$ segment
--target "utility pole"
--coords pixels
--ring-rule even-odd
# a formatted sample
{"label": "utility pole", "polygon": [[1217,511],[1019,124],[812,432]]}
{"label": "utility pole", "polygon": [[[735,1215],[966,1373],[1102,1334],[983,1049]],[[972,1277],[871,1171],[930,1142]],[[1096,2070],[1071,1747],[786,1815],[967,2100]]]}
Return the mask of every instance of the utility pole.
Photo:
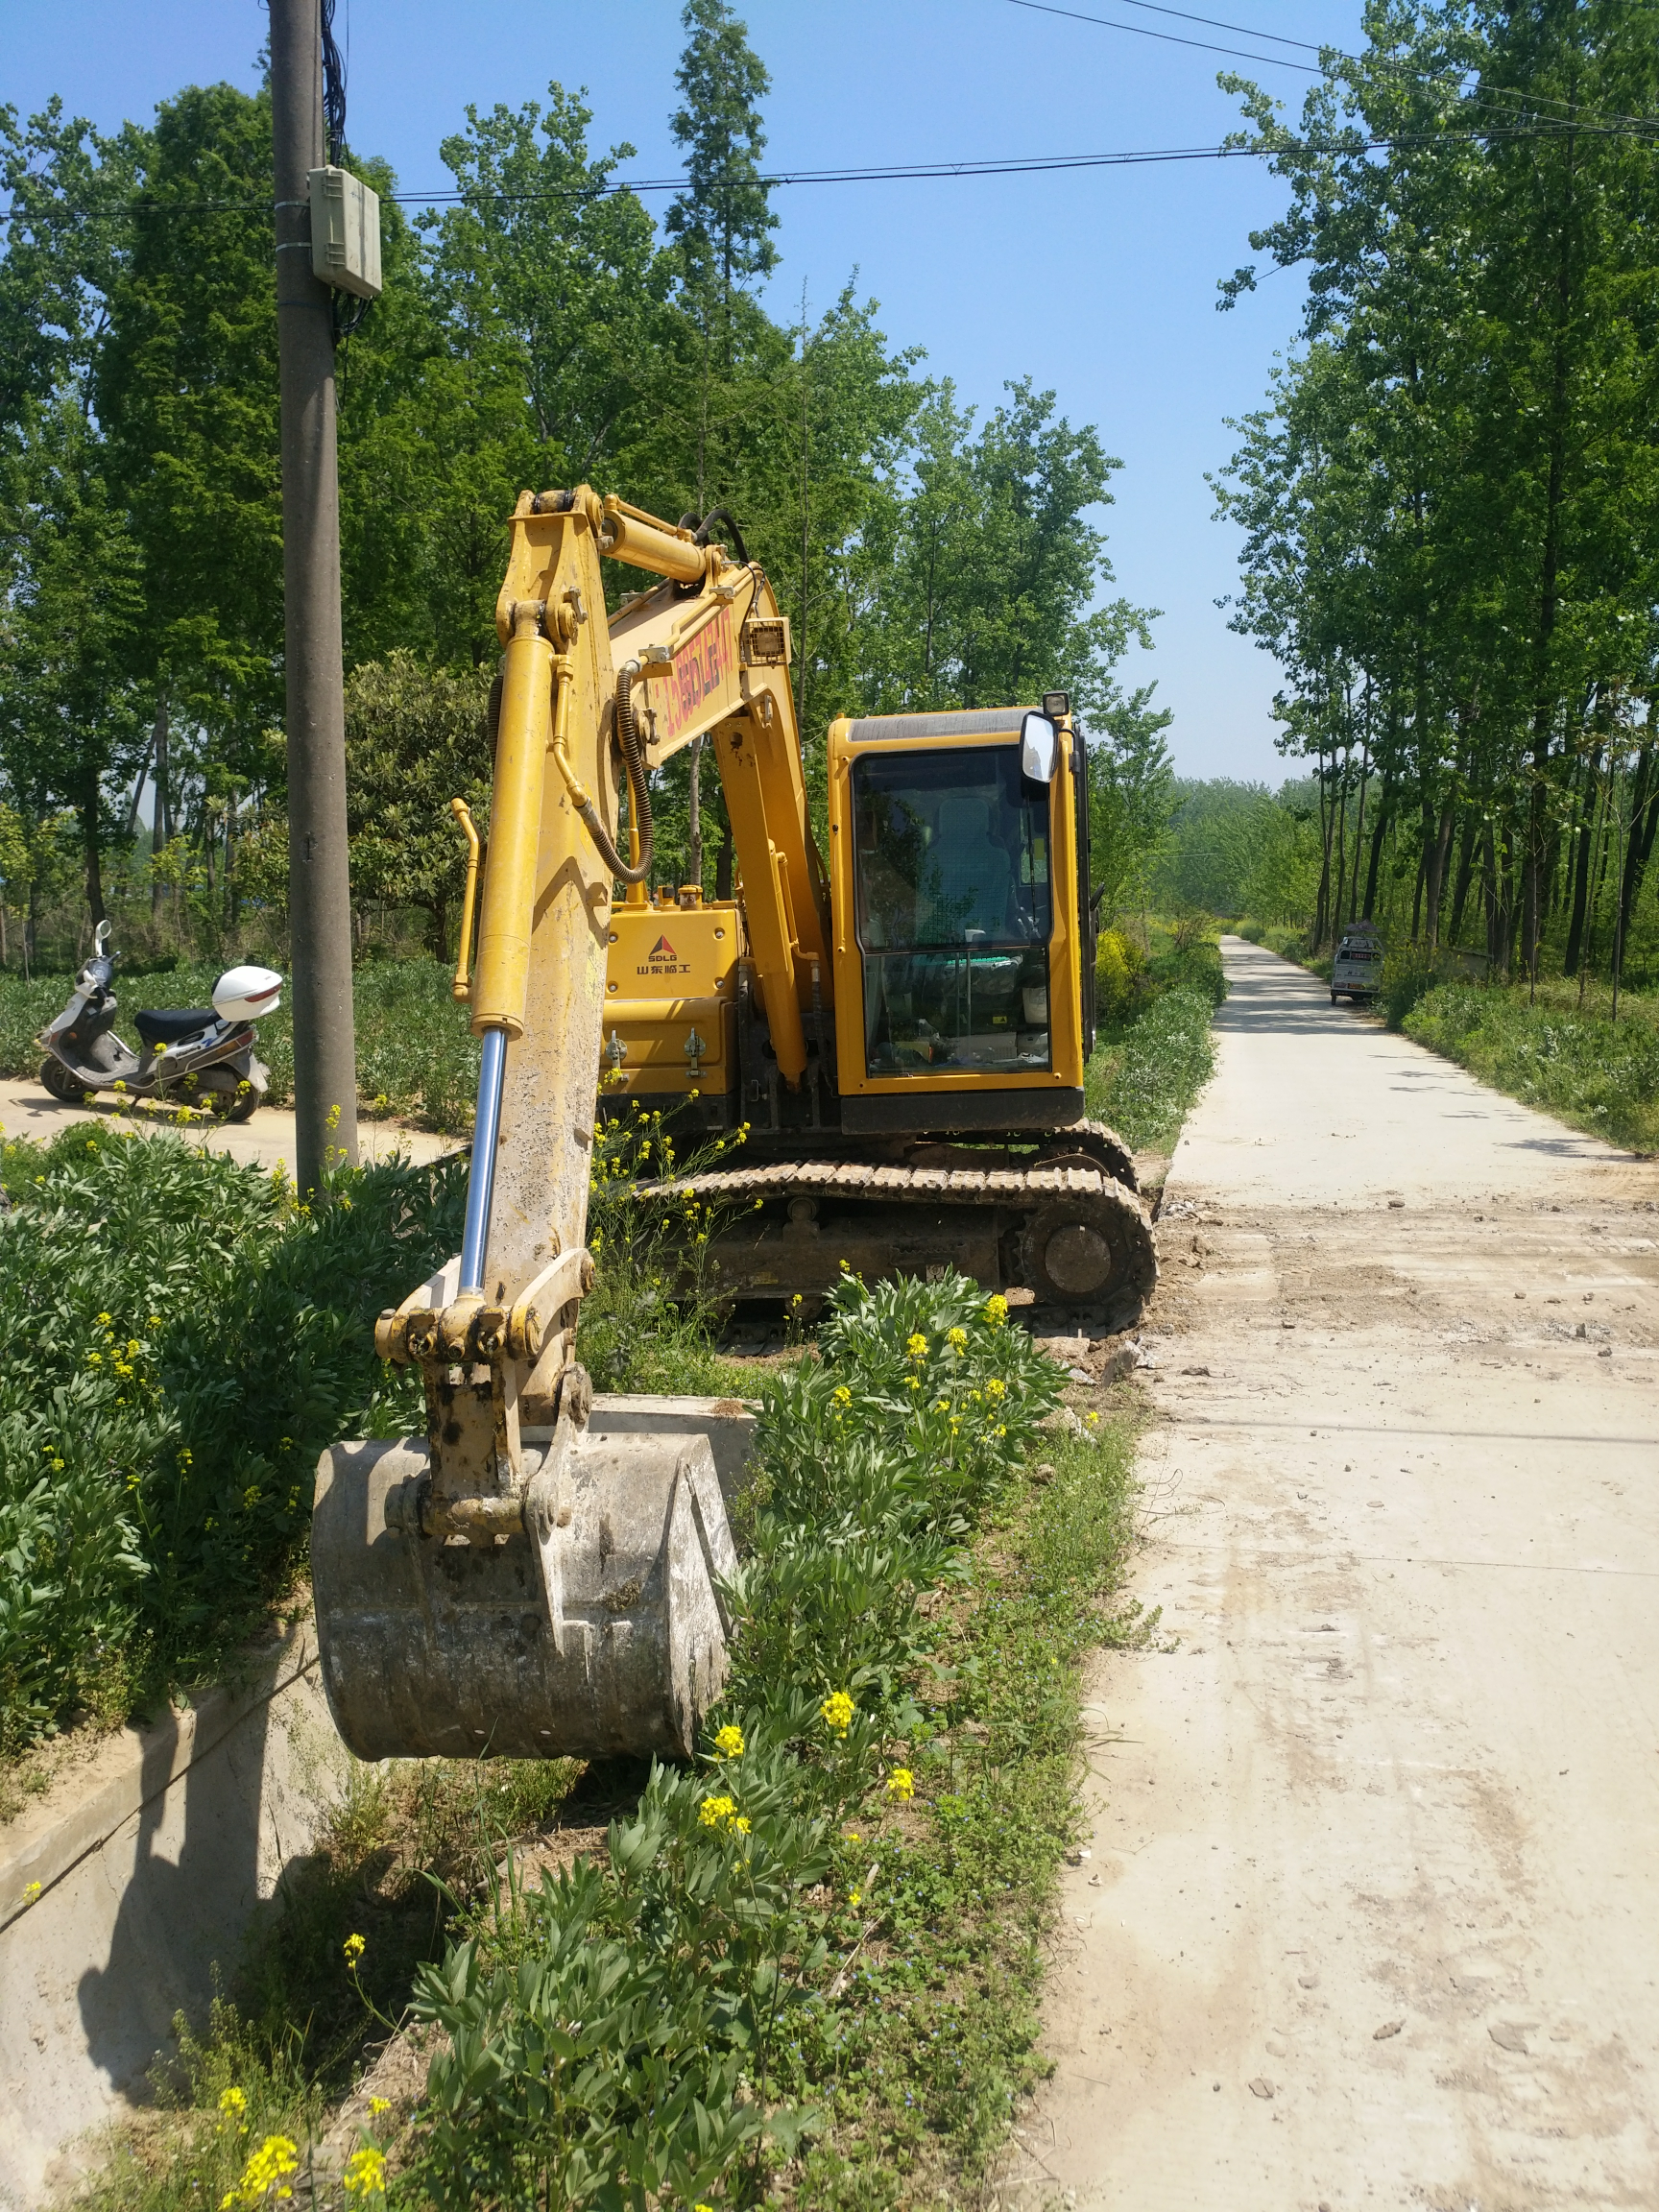
{"label": "utility pole", "polygon": [[270,0],[284,560],[289,873],[298,1178],[301,1197],[320,1187],[325,1166],[357,1163],[356,1094],[345,759],[332,292],[313,275],[308,177],[325,157],[320,0]]}

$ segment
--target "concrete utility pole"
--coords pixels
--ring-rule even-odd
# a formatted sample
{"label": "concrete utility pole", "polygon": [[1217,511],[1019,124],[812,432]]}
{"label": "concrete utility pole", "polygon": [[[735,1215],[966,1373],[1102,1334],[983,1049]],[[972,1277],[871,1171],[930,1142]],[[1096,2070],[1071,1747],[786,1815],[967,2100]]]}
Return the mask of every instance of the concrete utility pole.
{"label": "concrete utility pole", "polygon": [[320,0],[270,0],[284,553],[287,764],[290,846],[289,891],[299,1189],[302,1193],[318,1188],[325,1166],[358,1160],[345,763],[335,391],[330,290],[313,276],[307,174],[325,162]]}

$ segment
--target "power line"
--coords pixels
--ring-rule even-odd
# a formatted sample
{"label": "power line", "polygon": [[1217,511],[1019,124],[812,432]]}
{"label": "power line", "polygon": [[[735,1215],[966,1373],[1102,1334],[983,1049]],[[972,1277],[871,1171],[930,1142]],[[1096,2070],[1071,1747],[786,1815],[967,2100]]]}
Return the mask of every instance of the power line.
{"label": "power line", "polygon": [[[1342,157],[1443,145],[1560,137],[1574,132],[1588,135],[1649,138],[1653,127],[1645,119],[1631,119],[1638,128],[1578,119],[1544,118],[1533,122],[1376,135],[1350,134],[1325,141],[1288,138],[1279,144],[1245,143],[1004,158],[938,159],[909,164],[868,164],[821,169],[781,170],[744,180],[769,189],[809,185],[967,180],[1015,175],[1043,175],[1111,167],[1289,156]],[[422,208],[483,203],[516,205],[685,190],[687,179],[682,175],[666,179],[613,179],[586,185],[525,191],[492,190],[466,186],[382,195],[396,204]],[[271,215],[271,203],[259,200],[223,200],[194,203],[140,202],[79,214],[69,219],[81,223],[148,216],[209,215],[230,211]],[[0,222],[29,210],[0,207]]]}
{"label": "power line", "polygon": [[[1253,54],[1051,5],[1049,0],[1010,0],[1010,4],[1037,12],[1236,58],[1244,59],[1314,76],[1327,75],[1323,58],[1329,52],[1338,60],[1358,67],[1368,60],[1383,68],[1415,75],[1418,83],[1433,84],[1434,76],[1409,72],[1409,65],[1384,55],[1356,56],[1339,49],[1282,37],[1276,34],[1208,18],[1162,5],[1160,0],[1123,0],[1126,5],[1150,9],[1173,18],[1228,30],[1259,39],[1288,44],[1322,55],[1319,67],[1278,57]],[[1578,115],[1561,96],[1511,87],[1476,84],[1461,96],[1477,104],[1495,105],[1517,101],[1568,109],[1577,122],[1613,122],[1644,129],[1656,128],[1656,118],[1617,114]],[[1470,70],[1455,63],[1447,64],[1448,71],[1466,76]]]}
{"label": "power line", "polygon": [[[1285,67],[1314,76],[1323,76],[1322,65],[1300,62],[1287,59],[1251,53],[1138,25],[1118,22],[1046,4],[1042,0],[1009,0],[1011,4],[1036,12],[1198,50],[1249,60],[1274,67]],[[1271,36],[1248,32],[1241,34],[1255,36]],[[1188,17],[1194,21],[1208,21],[1204,18]],[[1175,14],[1177,11],[1160,11]]]}

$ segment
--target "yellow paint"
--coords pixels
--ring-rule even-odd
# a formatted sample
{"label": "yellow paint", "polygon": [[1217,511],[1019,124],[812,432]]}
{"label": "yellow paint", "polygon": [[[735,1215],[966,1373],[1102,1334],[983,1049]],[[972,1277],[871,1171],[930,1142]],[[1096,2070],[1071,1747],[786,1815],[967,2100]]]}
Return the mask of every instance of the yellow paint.
{"label": "yellow paint", "polygon": [[[734,902],[685,905],[670,902],[635,908],[623,904],[612,908],[601,1071],[606,1099],[637,1094],[725,1093],[734,1081],[736,967],[744,948],[740,909]],[[706,1049],[701,1055],[686,1050],[693,1033]]]}

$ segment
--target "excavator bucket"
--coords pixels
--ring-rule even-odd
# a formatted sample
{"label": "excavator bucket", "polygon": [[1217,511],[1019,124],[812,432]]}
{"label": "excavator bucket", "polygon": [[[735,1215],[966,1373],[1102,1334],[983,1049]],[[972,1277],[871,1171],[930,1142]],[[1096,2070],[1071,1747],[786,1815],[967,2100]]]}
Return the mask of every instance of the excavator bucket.
{"label": "excavator bucket", "polygon": [[678,1761],[692,1755],[699,1721],[724,1681],[727,1625],[719,1586],[735,1560],[709,1444],[704,1435],[596,1435],[565,1422],[552,1437],[522,1439],[529,1479],[519,1510],[483,1517],[471,1535],[427,1536],[421,1526],[432,1478],[423,1439],[338,1444],[320,1462],[311,1555],[325,1685],[339,1734],[359,1758],[648,1754]]}

